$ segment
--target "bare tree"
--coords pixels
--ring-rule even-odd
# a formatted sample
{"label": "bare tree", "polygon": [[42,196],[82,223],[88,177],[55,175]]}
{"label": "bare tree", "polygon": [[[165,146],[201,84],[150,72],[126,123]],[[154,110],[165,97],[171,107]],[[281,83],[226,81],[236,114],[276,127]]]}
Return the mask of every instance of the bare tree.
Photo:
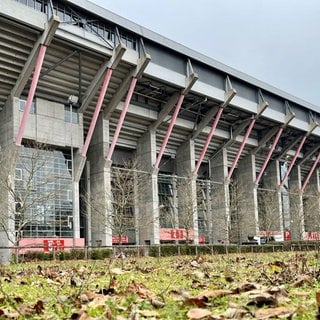
{"label": "bare tree", "polygon": [[[304,215],[305,231],[308,232],[314,232],[314,234],[318,234],[319,236],[320,230],[320,195],[319,191],[314,188],[313,189],[309,188],[309,189],[303,196],[303,209]],[[315,240],[319,240],[318,236],[317,235]]]}
{"label": "bare tree", "polygon": [[198,227],[197,224],[198,215],[197,212],[197,190],[195,178],[191,177],[192,178],[180,178],[177,183],[178,197],[178,221],[179,227],[185,229],[186,239],[186,243],[190,243],[192,240],[191,236],[193,232],[193,237]]}
{"label": "bare tree", "polygon": [[304,221],[304,216],[303,199],[301,190],[296,186],[294,185],[290,187],[289,197],[290,213],[290,224],[291,234],[292,240],[301,240],[303,239],[304,229],[305,228]]}
{"label": "bare tree", "polygon": [[[104,227],[104,228],[111,229],[113,236],[117,238],[116,242],[121,246],[125,237],[130,233],[135,232],[138,225],[137,219],[144,219],[137,214],[137,212],[144,201],[143,197],[144,179],[141,177],[146,175],[147,173],[138,170],[137,162],[135,160],[131,160],[124,163],[123,167],[111,167],[111,176],[110,187],[103,191],[103,195],[85,195],[84,202],[90,207],[92,219],[95,219],[95,223]],[[148,223],[145,218],[144,223]]]}
{"label": "bare tree", "polygon": [[248,239],[249,236],[254,236],[257,228],[257,222],[253,212],[252,212],[252,199],[250,199],[254,196],[250,193],[249,194],[247,189],[238,179],[230,180],[229,186],[229,190],[230,200],[229,204],[230,216],[230,224],[228,224],[229,230],[229,237],[230,242],[239,243]]}
{"label": "bare tree", "polygon": [[278,198],[278,190],[266,189],[260,189],[258,193],[259,207],[259,224],[260,230],[265,231],[269,241],[271,236],[276,232],[280,231],[279,227],[282,222],[280,221],[279,204],[277,200]]}

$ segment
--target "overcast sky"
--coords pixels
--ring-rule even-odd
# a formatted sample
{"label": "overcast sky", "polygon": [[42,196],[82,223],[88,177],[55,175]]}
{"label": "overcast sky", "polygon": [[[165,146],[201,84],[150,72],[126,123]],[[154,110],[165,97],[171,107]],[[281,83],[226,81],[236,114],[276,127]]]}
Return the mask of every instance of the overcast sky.
{"label": "overcast sky", "polygon": [[320,107],[320,0],[315,0],[90,0],[93,2],[138,24],[247,74]]}

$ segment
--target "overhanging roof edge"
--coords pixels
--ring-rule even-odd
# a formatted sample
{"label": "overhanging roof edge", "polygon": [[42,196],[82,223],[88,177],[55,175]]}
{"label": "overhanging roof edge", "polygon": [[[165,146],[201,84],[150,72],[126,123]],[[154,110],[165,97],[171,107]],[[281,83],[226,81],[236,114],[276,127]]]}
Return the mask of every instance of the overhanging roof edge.
{"label": "overhanging roof edge", "polygon": [[126,29],[144,38],[155,42],[162,46],[169,48],[180,53],[223,72],[234,77],[281,97],[316,112],[320,112],[320,107],[313,104],[277,88],[240,71],[207,56],[179,43],[165,37],[125,18],[93,3],[87,0],[67,0],[74,5],[85,9]]}

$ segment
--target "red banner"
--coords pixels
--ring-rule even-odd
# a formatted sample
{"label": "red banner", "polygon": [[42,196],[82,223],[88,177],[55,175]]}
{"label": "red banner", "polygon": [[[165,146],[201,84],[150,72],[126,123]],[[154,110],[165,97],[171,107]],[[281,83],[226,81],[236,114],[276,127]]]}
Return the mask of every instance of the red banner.
{"label": "red banner", "polygon": [[[112,238],[112,243],[120,243],[120,236],[118,235],[113,235]],[[128,243],[128,237],[126,236],[122,236],[121,241],[122,239],[121,243],[125,244]]]}
{"label": "red banner", "polygon": [[45,252],[60,251],[64,251],[64,240],[62,239],[45,239],[44,241],[43,239],[44,251]]}
{"label": "red banner", "polygon": [[[172,241],[177,240],[182,241],[187,240],[187,235],[188,237],[188,240],[193,241],[194,239],[194,234],[193,230],[191,230],[188,232],[188,236],[186,231],[186,230],[182,228],[161,228],[160,231],[160,240],[167,241]],[[205,237],[203,236],[199,236],[199,243],[205,243]]]}

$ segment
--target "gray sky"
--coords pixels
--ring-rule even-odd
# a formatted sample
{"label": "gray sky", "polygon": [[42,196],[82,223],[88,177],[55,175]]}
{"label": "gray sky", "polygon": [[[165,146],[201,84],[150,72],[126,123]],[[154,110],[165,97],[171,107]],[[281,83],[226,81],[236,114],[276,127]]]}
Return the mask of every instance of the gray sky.
{"label": "gray sky", "polygon": [[320,70],[320,0],[157,0],[90,0],[93,2],[138,24],[247,74],[320,107],[320,84],[319,80]]}

